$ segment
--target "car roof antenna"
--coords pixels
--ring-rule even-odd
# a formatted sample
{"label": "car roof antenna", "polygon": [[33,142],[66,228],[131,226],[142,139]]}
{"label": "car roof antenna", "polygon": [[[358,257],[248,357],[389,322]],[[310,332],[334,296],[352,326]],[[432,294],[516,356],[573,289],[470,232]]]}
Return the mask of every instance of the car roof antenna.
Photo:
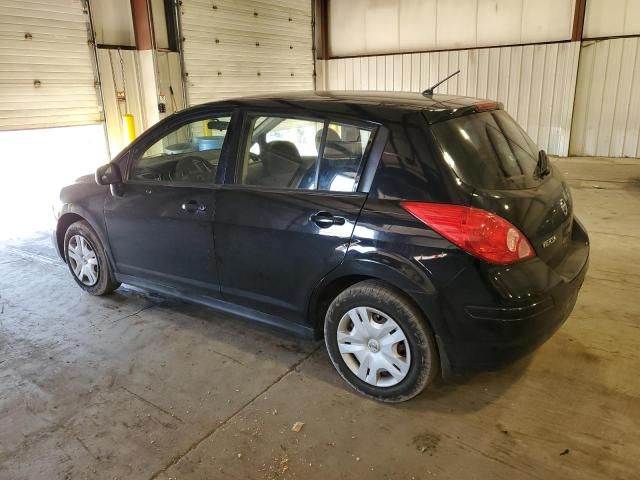
{"label": "car roof antenna", "polygon": [[451,74],[437,83],[431,87],[427,89],[422,92],[422,95],[430,97],[433,96],[435,88],[436,88],[451,78],[460,73],[460,70],[457,70],[457,71]]}

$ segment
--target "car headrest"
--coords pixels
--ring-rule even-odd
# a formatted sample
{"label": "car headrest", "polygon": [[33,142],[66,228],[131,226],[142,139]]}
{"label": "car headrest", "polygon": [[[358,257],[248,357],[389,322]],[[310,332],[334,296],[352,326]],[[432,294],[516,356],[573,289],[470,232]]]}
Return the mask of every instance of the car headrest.
{"label": "car headrest", "polygon": [[[329,128],[327,132],[326,142],[340,142],[341,139],[338,133],[334,129]],[[323,129],[321,129],[316,132],[315,137],[315,141],[316,149],[319,150],[322,137]]]}
{"label": "car headrest", "polygon": [[284,170],[287,171],[291,168],[291,163],[301,164],[302,160],[296,147],[292,142],[286,141],[279,140],[267,143],[261,156],[265,169],[271,173]]}

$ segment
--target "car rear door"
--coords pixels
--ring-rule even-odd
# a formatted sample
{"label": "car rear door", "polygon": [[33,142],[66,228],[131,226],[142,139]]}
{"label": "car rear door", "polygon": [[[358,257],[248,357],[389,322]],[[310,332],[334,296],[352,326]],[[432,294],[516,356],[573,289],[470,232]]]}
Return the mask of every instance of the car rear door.
{"label": "car rear door", "polygon": [[159,131],[132,148],[124,181],[113,194],[106,197],[104,209],[106,225],[110,244],[117,270],[125,282],[137,283],[141,280],[172,288],[193,295],[203,295],[215,298],[220,296],[218,274],[216,269],[213,236],[213,218],[216,201],[216,184],[222,181],[225,161],[233,142],[230,127],[235,119],[230,111],[209,110],[194,116],[190,114],[178,118],[167,127],[159,127]]}
{"label": "car rear door", "polygon": [[325,275],[340,264],[345,254],[359,213],[366,199],[366,194],[357,187],[377,129],[372,125],[356,125],[316,118],[279,114],[249,114],[245,116],[242,138],[238,152],[234,176],[218,191],[215,224],[216,255],[223,296],[226,300],[270,314],[303,323],[310,293]]}

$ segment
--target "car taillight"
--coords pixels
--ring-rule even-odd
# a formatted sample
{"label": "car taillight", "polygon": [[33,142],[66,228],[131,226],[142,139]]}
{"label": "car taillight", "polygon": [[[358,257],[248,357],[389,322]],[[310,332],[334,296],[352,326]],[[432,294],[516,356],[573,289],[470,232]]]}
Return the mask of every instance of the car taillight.
{"label": "car taillight", "polygon": [[417,202],[401,202],[402,208],[441,235],[465,251],[488,262],[502,265],[514,263],[535,256],[535,252],[526,237],[514,226],[502,217],[478,208],[454,205]]}

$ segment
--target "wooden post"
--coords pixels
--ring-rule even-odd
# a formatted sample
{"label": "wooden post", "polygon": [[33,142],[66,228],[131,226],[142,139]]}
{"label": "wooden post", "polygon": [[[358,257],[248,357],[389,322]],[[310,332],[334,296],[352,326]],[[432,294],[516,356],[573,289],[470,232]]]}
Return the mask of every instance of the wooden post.
{"label": "wooden post", "polygon": [[573,41],[581,41],[583,36],[584,22],[585,18],[586,6],[586,0],[576,0],[575,10],[574,14],[573,23],[573,27],[571,39]]}
{"label": "wooden post", "polygon": [[133,20],[133,26],[137,50],[154,50],[154,37],[151,10],[148,0],[130,0]]}
{"label": "wooden post", "polygon": [[316,58],[319,60],[325,60],[329,58],[328,37],[328,7],[329,0],[314,0],[315,18],[315,36],[314,40],[316,48]]}

